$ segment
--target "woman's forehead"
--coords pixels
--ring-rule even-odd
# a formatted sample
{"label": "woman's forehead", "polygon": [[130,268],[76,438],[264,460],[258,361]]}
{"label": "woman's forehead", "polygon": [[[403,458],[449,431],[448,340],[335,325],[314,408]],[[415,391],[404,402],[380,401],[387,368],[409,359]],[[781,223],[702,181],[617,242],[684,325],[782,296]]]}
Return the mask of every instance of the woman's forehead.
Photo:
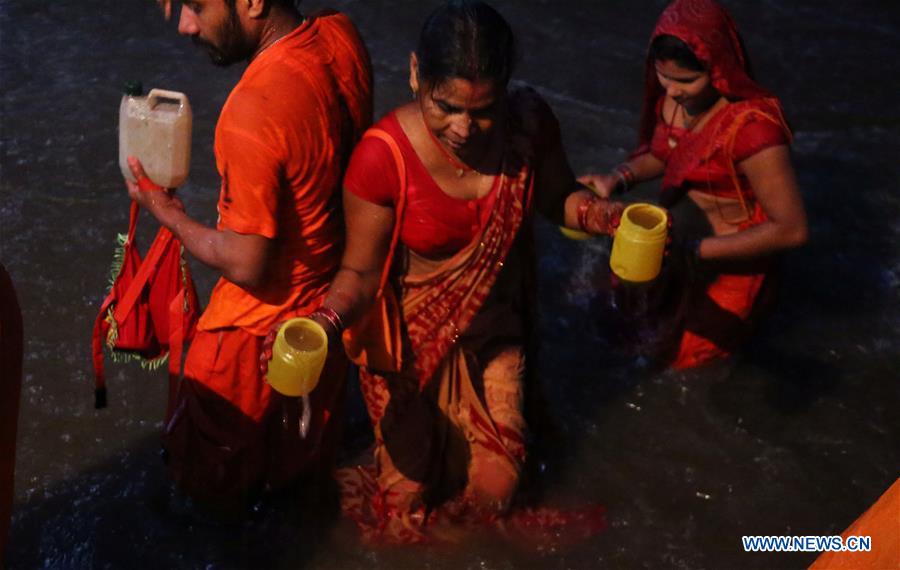
{"label": "woman's forehead", "polygon": [[670,79],[695,79],[700,77],[706,73],[684,67],[674,60],[658,60],[654,61],[656,72]]}
{"label": "woman's forehead", "polygon": [[456,77],[452,77],[438,83],[432,90],[432,97],[462,106],[477,106],[481,103],[490,102],[498,98],[503,93],[495,80],[472,80]]}

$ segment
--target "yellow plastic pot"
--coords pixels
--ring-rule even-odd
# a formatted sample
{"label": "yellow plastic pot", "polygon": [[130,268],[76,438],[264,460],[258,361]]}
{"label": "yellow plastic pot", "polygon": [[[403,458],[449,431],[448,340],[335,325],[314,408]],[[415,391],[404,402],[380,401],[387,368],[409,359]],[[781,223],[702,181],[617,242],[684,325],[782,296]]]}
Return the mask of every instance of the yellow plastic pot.
{"label": "yellow plastic pot", "polygon": [[660,271],[664,254],[668,228],[668,218],[665,210],[652,204],[638,203],[627,206],[621,217],[621,221],[614,238],[610,262],[611,269],[622,280],[639,283],[651,281],[656,278]]}
{"label": "yellow plastic pot", "polygon": [[573,240],[580,241],[589,239],[593,236],[586,232],[569,228],[564,226],[559,226],[560,232],[566,237]]}
{"label": "yellow plastic pot", "polygon": [[286,322],[279,330],[273,346],[273,354],[268,367],[267,380],[274,390],[286,396],[298,397],[308,395],[317,384],[326,360],[328,347],[328,339],[325,330],[316,322],[307,318],[296,318]]}

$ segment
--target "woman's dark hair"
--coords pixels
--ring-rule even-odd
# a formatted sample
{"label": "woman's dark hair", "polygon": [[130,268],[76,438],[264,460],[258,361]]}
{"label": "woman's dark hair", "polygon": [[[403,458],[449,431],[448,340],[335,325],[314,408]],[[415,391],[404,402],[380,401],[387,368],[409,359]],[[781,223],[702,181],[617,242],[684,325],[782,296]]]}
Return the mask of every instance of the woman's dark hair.
{"label": "woman's dark hair", "polygon": [[700,61],[687,44],[675,36],[669,35],[659,35],[652,41],[650,49],[651,56],[654,61],[673,61],[681,67],[694,71],[701,72],[707,71],[706,66]]}
{"label": "woman's dark hair", "polygon": [[438,8],[426,19],[421,32],[416,53],[420,80],[431,85],[437,85],[450,78],[456,77],[471,80],[493,80],[504,87],[511,77],[515,61],[515,39],[511,28],[504,18],[493,8],[484,2],[476,0],[451,0]]}

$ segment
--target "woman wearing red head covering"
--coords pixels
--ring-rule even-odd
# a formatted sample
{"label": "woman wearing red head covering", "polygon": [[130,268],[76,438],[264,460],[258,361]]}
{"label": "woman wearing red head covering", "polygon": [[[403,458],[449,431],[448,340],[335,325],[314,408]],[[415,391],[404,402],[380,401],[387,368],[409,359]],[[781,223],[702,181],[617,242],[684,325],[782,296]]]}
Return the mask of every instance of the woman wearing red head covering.
{"label": "woman wearing red head covering", "polygon": [[676,0],[663,12],[652,35],[647,61],[645,99],[639,134],[640,147],[627,161],[606,175],[587,175],[580,180],[591,183],[602,198],[636,183],[662,177],[661,203],[668,208],[687,198],[703,211],[713,234],[702,239],[682,240],[680,246],[691,265],[709,275],[704,282],[689,278],[682,321],[671,364],[675,368],[690,368],[729,354],[744,338],[752,320],[772,286],[773,253],[804,244],[807,238],[806,216],[789,156],[790,133],[777,98],[755,82],[738,32],[728,13],[713,0]]}

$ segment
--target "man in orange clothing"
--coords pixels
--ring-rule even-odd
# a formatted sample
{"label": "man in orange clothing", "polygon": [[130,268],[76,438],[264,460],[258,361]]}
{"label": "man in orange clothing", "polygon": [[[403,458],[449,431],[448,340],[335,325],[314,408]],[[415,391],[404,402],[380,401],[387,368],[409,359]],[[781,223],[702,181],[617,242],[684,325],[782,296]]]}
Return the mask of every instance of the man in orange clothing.
{"label": "man in orange clothing", "polygon": [[[347,367],[343,355],[331,354],[318,387],[311,394],[312,418],[307,438],[298,434],[298,402],[273,392],[257,368],[263,338],[276,323],[317,310],[340,261],[343,237],[339,191],[343,170],[355,142],[371,121],[371,68],[368,53],[349,18],[335,12],[305,18],[290,0],[184,0],[177,29],[207,50],[217,66],[248,60],[249,65],[223,107],[215,133],[215,157],[222,180],[216,228],[210,228],[189,217],[171,193],[150,183],[137,159],[129,159],[138,184],[127,183],[129,195],[173,232],[193,256],[221,273],[188,354],[182,383],[164,433],[170,472],[180,488],[196,500],[216,510],[235,511],[264,490],[285,487],[304,471],[328,459]],[[170,0],[159,0],[168,17]]]}

